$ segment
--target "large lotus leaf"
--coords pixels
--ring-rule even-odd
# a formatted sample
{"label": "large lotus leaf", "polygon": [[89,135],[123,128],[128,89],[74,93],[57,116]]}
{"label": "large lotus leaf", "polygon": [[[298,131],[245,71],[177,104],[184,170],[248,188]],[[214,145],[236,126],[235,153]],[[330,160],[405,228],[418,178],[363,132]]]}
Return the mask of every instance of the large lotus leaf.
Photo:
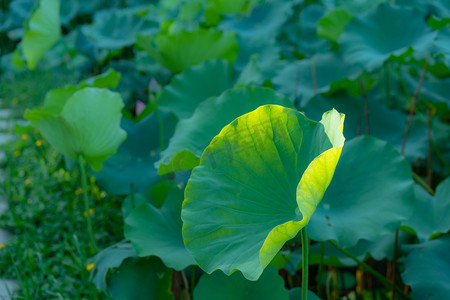
{"label": "large lotus leaf", "polygon": [[[329,98],[319,96],[310,101],[303,111],[314,120],[320,119],[321,112],[327,110],[334,108],[338,110],[346,115],[346,125],[344,128],[344,134],[349,139],[366,132],[364,110],[364,102],[362,97],[358,98],[352,97],[344,93],[338,93]],[[400,152],[405,129],[408,118],[407,114],[399,110],[391,109],[387,108],[384,104],[375,100],[371,97],[368,97],[368,108],[369,114],[368,118],[370,133],[373,136],[389,142],[395,146]],[[412,122],[405,150],[405,156],[410,160],[415,160],[418,158],[425,158],[427,155],[427,144],[428,146],[426,118],[416,115]]]}
{"label": "large lotus leaf", "polygon": [[237,16],[230,17],[220,23],[219,27],[225,31],[233,31],[235,32],[244,38],[248,38],[263,37],[267,39],[271,37],[275,37],[278,33],[279,29],[288,19],[292,13],[292,8],[293,2],[291,1],[280,2],[275,0],[269,0],[262,3],[255,7],[249,15],[236,20]]}
{"label": "large lotus leaf", "polygon": [[51,48],[61,36],[61,32],[59,16],[59,10],[60,2],[57,0],[40,0],[38,8],[36,9],[28,22],[27,30],[22,41],[22,49],[28,65],[29,69],[34,69],[39,61],[47,50]]}
{"label": "large lotus leaf", "polygon": [[126,137],[125,131],[120,128],[121,110],[124,106],[119,94],[103,89],[87,87],[76,92],[68,99],[60,112],[56,113],[45,109],[36,108],[25,112],[25,118],[31,121],[32,125],[37,128],[47,141],[61,153],[73,159],[77,159],[78,155],[82,155],[91,165],[95,171],[100,171],[103,161],[116,152],[118,147]]}
{"label": "large lotus leaf", "polygon": [[436,54],[440,54],[444,56],[445,60],[447,66],[450,66],[450,27],[448,26],[447,26],[442,29],[441,29],[437,35],[435,40],[434,45],[435,46],[434,51]]}
{"label": "large lotus leaf", "polygon": [[186,68],[183,72],[174,76],[169,85],[166,86],[157,100],[159,108],[172,112],[180,119],[191,117],[198,104],[209,98],[218,96],[224,91],[234,86],[237,82],[239,74],[227,60],[209,60],[199,65]]}
{"label": "large lotus leaf", "polygon": [[285,94],[295,101],[299,101],[303,107],[312,98],[318,93],[324,93],[329,91],[332,83],[338,81],[348,78],[353,79],[360,75],[361,69],[350,66],[344,62],[340,56],[331,52],[330,53],[318,54],[311,58],[288,63],[281,69],[277,73],[272,81],[275,89],[281,93]]}
{"label": "large lotus leaf", "polygon": [[340,247],[348,248],[356,245],[359,240],[364,239],[370,241],[375,241],[384,236],[395,231],[401,223],[412,215],[414,194],[411,166],[398,152],[394,147],[385,142],[369,136],[355,138],[347,142],[342,152],[342,156],[335,173],[335,177],[325,194],[324,198],[318,207],[314,216],[311,220],[308,229],[310,238],[317,241],[336,240]]}
{"label": "large lotus leaf", "polygon": [[293,238],[308,222],[331,180],[345,139],[340,130],[343,125],[340,114],[333,110],[326,113],[320,123],[310,121],[302,114],[294,110],[276,105],[264,105],[253,111],[238,118],[224,128],[213,140],[203,153],[199,166],[194,169],[186,187],[182,213],[183,224],[183,235],[186,247],[191,252],[201,268],[210,273],[219,268],[228,275],[237,269],[249,280],[256,280],[287,240]]}
{"label": "large lotus leaf", "polygon": [[233,33],[229,32],[223,33],[214,29],[207,29],[199,28],[195,31],[163,32],[160,33],[154,37],[147,35],[139,35],[136,37],[138,45],[146,51],[164,66],[176,73],[180,72],[190,66],[199,64],[209,59],[222,58],[232,62],[236,59],[238,52],[238,43]]}
{"label": "large lotus leaf", "polygon": [[178,270],[182,270],[190,265],[196,264],[190,253],[187,251],[183,242],[182,232],[181,209],[184,191],[180,189],[174,183],[168,194],[162,207],[158,208],[149,203],[138,205],[125,220],[124,234],[126,238],[130,240],[139,256],[145,256],[154,255],[160,257],[166,266]]}
{"label": "large lotus leaf", "polygon": [[450,274],[448,271],[450,268],[450,234],[421,244],[407,247],[414,250],[406,257],[404,264],[404,271],[402,274],[403,281],[411,287],[413,299],[429,299],[431,300],[446,299],[450,298]]}
{"label": "large lotus leaf", "polygon": [[[412,49],[420,53],[419,57],[425,56],[430,47],[436,35],[427,25],[424,20],[424,16],[411,8],[401,7],[393,7],[384,3],[379,5],[377,9],[364,15],[357,16],[346,25],[344,33],[339,37],[339,46],[343,54],[344,59],[349,63],[359,65],[368,71],[372,71],[382,66],[384,62],[392,56],[397,57],[405,54],[408,50]],[[404,25],[408,22],[408,26]]]}
{"label": "large lotus leaf", "polygon": [[120,49],[126,46],[129,46],[135,43],[135,35],[139,33],[147,33],[152,34],[157,33],[159,29],[159,25],[157,21],[142,15],[137,9],[109,9],[98,12],[94,16],[94,23],[90,26],[83,26],[82,30],[98,48],[115,49]]}
{"label": "large lotus leaf", "polygon": [[236,272],[229,276],[227,276],[221,272],[216,272],[210,275],[203,275],[200,279],[194,291],[194,299],[199,300],[208,300],[212,299],[217,300],[227,300],[231,299],[236,300],[271,300],[275,299],[280,300],[289,300],[289,296],[288,292],[284,287],[284,282],[283,278],[279,276],[277,271],[274,267],[269,266],[257,281],[252,282],[245,279],[240,273]]}
{"label": "large lotus leaf", "polygon": [[448,178],[439,184],[436,190],[436,194],[432,196],[419,186],[415,187],[416,198],[414,212],[413,216],[407,220],[404,221],[403,224],[412,228],[417,234],[417,235],[422,242],[439,233],[447,233],[450,229],[450,178]]}
{"label": "large lotus leaf", "polygon": [[132,257],[136,257],[136,253],[131,244],[129,243],[119,243],[103,250],[96,255],[93,260],[94,268],[90,274],[90,278],[99,290],[106,290],[107,286],[106,279],[109,271],[114,268],[119,267],[125,259]]}
{"label": "large lotus leaf", "polygon": [[133,259],[126,260],[108,279],[108,289],[113,299],[122,300],[126,299],[141,300],[155,299],[162,300],[172,300],[173,297],[170,291],[172,276],[172,271],[164,266],[158,258],[154,257],[149,258]]}
{"label": "large lotus leaf", "polygon": [[338,8],[328,12],[323,18],[318,21],[317,36],[328,39],[334,42],[337,42],[339,37],[343,32],[346,25],[353,17],[346,9],[342,8]]}
{"label": "large lotus leaf", "polygon": [[[99,185],[109,193],[119,195],[130,194],[130,185],[132,182],[135,193],[146,193],[151,187],[159,182],[161,178],[157,173],[154,164],[160,157],[161,146],[167,145],[168,142],[174,131],[176,119],[173,115],[161,113],[159,117],[157,112],[154,112],[139,122],[126,119],[122,119],[121,126],[127,133],[127,138],[115,154],[106,160],[101,171],[92,173]],[[161,145],[161,129],[162,129],[164,145]]]}
{"label": "large lotus leaf", "polygon": [[180,170],[190,170],[199,164],[200,157],[203,151],[215,136],[219,133],[221,129],[236,118],[255,109],[261,105],[270,104],[275,104],[287,107],[292,107],[291,101],[287,98],[276,93],[271,89],[259,87],[243,87],[226,91],[219,97],[207,100],[200,104],[191,118],[182,120],[178,123],[173,136],[168,146],[161,154],[161,159],[155,164],[159,169],[159,174],[161,175]]}

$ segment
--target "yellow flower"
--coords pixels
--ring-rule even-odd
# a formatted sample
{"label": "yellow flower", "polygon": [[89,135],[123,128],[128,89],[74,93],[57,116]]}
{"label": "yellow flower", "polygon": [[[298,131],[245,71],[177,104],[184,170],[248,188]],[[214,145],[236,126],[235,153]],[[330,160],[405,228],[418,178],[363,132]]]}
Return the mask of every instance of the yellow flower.
{"label": "yellow flower", "polygon": [[0,249],[4,249],[5,248],[5,244],[4,243],[0,243]]}
{"label": "yellow flower", "polygon": [[25,181],[25,184],[28,185],[31,183],[31,179],[27,178]]}
{"label": "yellow flower", "polygon": [[38,147],[42,146],[43,143],[42,140],[37,140],[35,143],[36,146]]}
{"label": "yellow flower", "polygon": [[29,139],[27,138],[29,138],[27,134],[22,134],[21,137],[22,140],[25,141]]}
{"label": "yellow flower", "polygon": [[[94,209],[92,208],[89,209],[89,213],[91,216],[94,212]],[[86,211],[84,211],[83,214],[84,217],[88,217],[86,216],[88,215]]]}
{"label": "yellow flower", "polygon": [[91,263],[87,265],[86,268],[87,271],[91,271],[94,267],[95,264],[93,263]]}
{"label": "yellow flower", "polygon": [[18,150],[17,149],[14,153],[14,157],[16,157],[20,156],[20,151]]}
{"label": "yellow flower", "polygon": [[83,193],[84,192],[83,188],[77,188],[79,189],[75,190],[75,195],[79,195]]}
{"label": "yellow flower", "polygon": [[13,105],[17,105],[19,101],[18,98],[13,98],[12,101]]}
{"label": "yellow flower", "polygon": [[36,129],[34,129],[33,132],[34,134],[38,134],[40,132]]}

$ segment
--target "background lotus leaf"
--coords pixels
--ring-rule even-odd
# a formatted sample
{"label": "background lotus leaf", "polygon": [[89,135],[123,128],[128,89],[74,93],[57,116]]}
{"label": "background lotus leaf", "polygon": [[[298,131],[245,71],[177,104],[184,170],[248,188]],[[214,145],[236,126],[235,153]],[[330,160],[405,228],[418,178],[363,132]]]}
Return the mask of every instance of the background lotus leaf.
{"label": "background lotus leaf", "polygon": [[170,289],[172,277],[172,271],[164,266],[158,258],[154,257],[149,258],[131,259],[126,260],[108,279],[108,290],[113,299],[127,299],[144,300],[151,299],[166,300],[173,299]]}
{"label": "background lotus leaf", "polygon": [[57,0],[40,0],[37,8],[31,17],[28,22],[27,31],[26,31],[22,41],[22,49],[28,65],[29,69],[34,69],[39,61],[47,50],[51,48],[61,36],[61,32],[59,16],[59,12],[60,2]]}
{"label": "background lotus leaf", "polygon": [[359,240],[364,239],[370,241],[375,241],[386,235],[395,231],[401,223],[412,215],[414,204],[414,194],[411,167],[392,145],[372,137],[362,135],[347,142],[342,152],[342,156],[335,172],[335,176],[309,225],[308,230],[310,238],[317,241],[335,240],[340,247],[346,248],[355,246]]}
{"label": "background lotus leaf", "polygon": [[220,97],[209,99],[198,106],[191,118],[182,120],[178,123],[173,136],[168,146],[161,154],[161,159],[155,164],[159,169],[160,175],[180,170],[189,170],[198,165],[200,156],[213,137],[219,133],[221,129],[236,118],[255,109],[260,106],[266,104],[276,104],[288,107],[292,107],[290,100],[283,96],[276,93],[270,89],[259,87],[247,87],[249,86],[226,91]]}
{"label": "background lotus leaf", "polygon": [[204,29],[200,28],[194,31],[181,31],[173,33],[166,32],[162,32],[153,37],[148,35],[141,34],[136,37],[138,45],[146,51],[164,66],[176,73],[180,72],[190,66],[199,64],[209,59],[222,58],[232,62],[236,59],[238,52],[238,43],[233,33],[227,32],[223,33],[215,29]]}
{"label": "background lotus leaf", "polygon": [[[346,62],[353,64],[358,64],[366,70],[372,71],[382,66],[384,62],[392,56],[397,57],[405,54],[408,50],[412,49],[420,53],[423,58],[431,49],[431,45],[436,35],[425,23],[423,15],[411,8],[394,6],[384,3],[378,6],[376,10],[368,12],[367,14],[356,16],[348,23],[338,41],[340,49]],[[407,28],[403,25],[408,22]]]}
{"label": "background lotus leaf", "polygon": [[221,272],[216,272],[210,275],[203,275],[197,285],[194,291],[194,298],[198,300],[207,300],[211,299],[220,300],[237,299],[260,300],[271,300],[275,299],[280,300],[289,300],[288,292],[284,287],[284,282],[275,268],[270,266],[264,272],[258,280],[254,282],[246,280],[240,273],[236,272],[229,276],[227,276]]}
{"label": "background lotus leaf", "polygon": [[236,71],[231,63],[225,60],[218,60],[209,60],[199,65],[187,68],[181,73],[174,76],[169,84],[163,90],[157,100],[158,107],[163,110],[173,112],[179,119],[191,117],[198,105],[202,102],[211,97],[216,97],[226,90],[238,84],[250,83],[254,81],[254,71],[250,68],[255,68],[256,62],[251,61],[249,67],[245,69],[253,73],[251,74]]}
{"label": "background lotus leaf", "polygon": [[450,239],[450,235],[448,235],[420,244],[407,246],[405,249],[412,250],[406,258],[404,264],[404,270],[402,273],[402,278],[405,283],[411,286],[413,299],[446,299],[450,294],[450,273],[446,271],[450,268]]}
{"label": "background lotus leaf", "polygon": [[412,217],[404,221],[403,225],[410,227],[415,231],[420,241],[423,242],[435,235],[439,233],[446,234],[450,229],[450,178],[448,178],[439,184],[436,190],[436,194],[432,196],[421,187],[416,185],[415,188],[415,204],[414,213]]}
{"label": "background lotus leaf", "polygon": [[110,157],[104,162],[102,170],[92,173],[99,185],[111,194],[120,195],[130,194],[131,190],[130,184],[133,183],[134,192],[139,193],[146,193],[151,187],[159,182],[161,178],[157,173],[154,164],[160,157],[161,147],[165,147],[174,131],[176,119],[173,115],[155,111],[144,119],[138,122],[127,119],[122,119],[121,126],[127,133],[127,138],[119,147],[117,153]]}
{"label": "background lotus leaf", "polygon": [[183,242],[182,232],[181,207],[183,200],[184,191],[173,182],[162,207],[158,208],[149,203],[138,205],[125,220],[124,234],[126,238],[130,240],[139,256],[144,256],[155,255],[162,259],[165,265],[176,270],[182,270],[190,265],[196,264],[190,253],[186,249]]}

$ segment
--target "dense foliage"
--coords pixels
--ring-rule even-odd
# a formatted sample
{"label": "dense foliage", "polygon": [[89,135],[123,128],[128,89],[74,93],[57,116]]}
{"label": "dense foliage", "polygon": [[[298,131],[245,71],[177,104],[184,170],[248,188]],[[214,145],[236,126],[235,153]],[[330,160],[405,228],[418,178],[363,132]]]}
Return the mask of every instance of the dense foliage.
{"label": "dense foliage", "polygon": [[0,60],[2,104],[24,110],[23,119],[15,125],[16,140],[4,147],[7,154],[5,188],[9,204],[0,222],[15,236],[1,247],[1,276],[19,280],[18,296],[30,299],[69,298],[105,299],[281,299],[384,299],[450,299],[450,235],[450,4],[443,0],[424,1],[180,0],[145,1],[141,0],[15,0],[2,2],[0,24],[1,54]]}

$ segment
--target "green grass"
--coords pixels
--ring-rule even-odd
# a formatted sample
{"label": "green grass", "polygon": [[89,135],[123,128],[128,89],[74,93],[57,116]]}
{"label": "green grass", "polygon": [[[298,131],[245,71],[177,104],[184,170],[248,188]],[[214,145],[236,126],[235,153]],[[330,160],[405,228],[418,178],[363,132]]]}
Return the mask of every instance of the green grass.
{"label": "green grass", "polygon": [[[2,190],[8,201],[9,208],[0,218],[0,228],[10,230],[14,236],[5,244],[0,246],[0,278],[12,278],[18,280],[19,287],[15,295],[20,299],[105,299],[105,295],[97,290],[89,279],[90,273],[86,268],[90,261],[86,220],[80,189],[81,181],[76,162],[66,160],[44,141],[37,131],[25,128],[18,133],[15,142],[1,147],[6,153],[7,160],[2,167],[5,177]],[[97,186],[93,178],[89,176],[90,186],[89,193],[93,210],[92,216],[95,236],[101,250],[123,239],[123,225],[120,200],[108,195]],[[40,81],[35,81],[38,74],[2,81],[0,88],[4,108],[15,108],[20,112],[27,108],[41,103],[46,91],[52,88],[66,84],[72,80],[61,83],[62,77],[43,73]]]}

